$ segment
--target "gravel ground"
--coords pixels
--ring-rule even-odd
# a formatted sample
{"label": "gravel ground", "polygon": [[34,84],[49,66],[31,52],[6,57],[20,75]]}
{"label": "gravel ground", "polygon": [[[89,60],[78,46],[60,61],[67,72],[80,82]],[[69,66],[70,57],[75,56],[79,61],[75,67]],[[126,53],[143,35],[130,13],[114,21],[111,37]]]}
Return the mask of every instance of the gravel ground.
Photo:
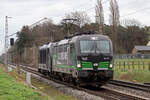
{"label": "gravel ground", "polygon": [[[74,97],[78,100],[106,100],[98,96],[92,95],[83,91],[82,91],[68,87],[64,85],[57,83],[47,79],[45,79],[37,75],[33,74],[32,73],[32,78],[34,78],[42,82],[46,83],[51,86],[55,87],[57,90],[62,92],[67,95],[70,95]],[[25,73],[27,72],[21,69],[20,70],[21,72]],[[14,66],[13,67],[14,69]]]}
{"label": "gravel ground", "polygon": [[[104,100],[104,99],[98,96],[92,95],[83,91],[77,90],[78,89],[73,89],[64,85],[57,83],[56,83],[52,81],[47,79],[43,79],[43,78],[37,75],[33,74],[32,73],[32,77],[38,80],[48,84],[51,86],[55,87],[57,90],[62,92],[67,95],[71,95],[73,96],[78,100]],[[143,97],[143,99],[150,100],[150,93],[141,91],[138,91],[134,89],[126,88],[120,86],[110,85],[112,84],[108,84],[102,87],[104,88],[116,91],[122,93],[128,94],[139,97]],[[24,72],[26,71],[21,70]]]}

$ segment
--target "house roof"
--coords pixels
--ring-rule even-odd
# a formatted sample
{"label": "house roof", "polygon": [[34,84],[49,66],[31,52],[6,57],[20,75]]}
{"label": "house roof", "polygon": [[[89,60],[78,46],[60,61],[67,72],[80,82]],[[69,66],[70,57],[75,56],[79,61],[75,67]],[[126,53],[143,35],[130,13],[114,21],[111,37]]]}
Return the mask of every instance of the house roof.
{"label": "house roof", "polygon": [[150,51],[150,46],[135,46],[135,49],[138,51]]}

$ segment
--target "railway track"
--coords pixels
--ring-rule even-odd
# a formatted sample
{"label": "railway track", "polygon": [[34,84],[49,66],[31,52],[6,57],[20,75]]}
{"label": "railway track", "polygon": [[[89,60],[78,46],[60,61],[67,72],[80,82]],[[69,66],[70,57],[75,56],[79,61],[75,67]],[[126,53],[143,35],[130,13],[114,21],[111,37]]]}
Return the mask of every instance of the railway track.
{"label": "railway track", "polygon": [[108,88],[103,88],[87,87],[80,87],[69,84],[55,79],[53,79],[38,72],[38,70],[34,68],[29,67],[22,65],[20,65],[21,69],[25,70],[26,71],[37,75],[41,77],[42,78],[54,81],[54,82],[65,85],[74,89],[75,89],[86,92],[93,95],[98,96],[105,99],[106,100],[147,100],[141,97],[137,97],[132,95],[122,93],[107,89]]}
{"label": "railway track", "polygon": [[150,94],[150,84],[142,84],[130,82],[117,80],[113,80],[109,82],[109,84],[121,86],[130,88],[143,91],[145,92],[149,92]]}
{"label": "railway track", "polygon": [[149,85],[150,87],[150,83],[144,83],[145,85]]}

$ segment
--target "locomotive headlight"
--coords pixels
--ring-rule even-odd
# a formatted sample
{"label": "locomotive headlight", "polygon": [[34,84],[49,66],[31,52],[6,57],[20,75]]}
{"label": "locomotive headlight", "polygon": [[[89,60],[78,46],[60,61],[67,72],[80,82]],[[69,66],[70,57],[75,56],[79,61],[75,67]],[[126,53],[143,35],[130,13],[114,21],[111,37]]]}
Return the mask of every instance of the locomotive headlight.
{"label": "locomotive headlight", "polygon": [[98,66],[98,63],[94,63],[94,66]]}
{"label": "locomotive headlight", "polygon": [[79,61],[77,61],[77,68],[81,68],[82,66],[81,67],[81,62]]}
{"label": "locomotive headlight", "polygon": [[113,68],[113,64],[110,64],[110,68]]}
{"label": "locomotive headlight", "polygon": [[113,61],[114,60],[110,61],[110,63],[109,67],[112,68],[113,68]]}
{"label": "locomotive headlight", "polygon": [[81,64],[77,64],[77,67],[80,68],[81,68]]}

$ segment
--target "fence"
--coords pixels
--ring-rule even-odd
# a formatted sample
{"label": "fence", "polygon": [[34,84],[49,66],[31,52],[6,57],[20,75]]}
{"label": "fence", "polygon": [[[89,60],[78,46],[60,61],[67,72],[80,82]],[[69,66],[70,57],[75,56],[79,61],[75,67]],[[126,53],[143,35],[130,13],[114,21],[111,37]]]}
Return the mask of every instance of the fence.
{"label": "fence", "polygon": [[114,59],[150,59],[150,54],[118,54],[114,56]]}
{"label": "fence", "polygon": [[115,61],[114,64],[114,70],[128,71],[134,71],[132,70],[139,71],[150,71],[150,62],[149,61],[145,61],[144,60],[142,61],[138,60],[136,61],[137,60],[133,61],[128,60],[130,61],[125,60],[123,61]]}

